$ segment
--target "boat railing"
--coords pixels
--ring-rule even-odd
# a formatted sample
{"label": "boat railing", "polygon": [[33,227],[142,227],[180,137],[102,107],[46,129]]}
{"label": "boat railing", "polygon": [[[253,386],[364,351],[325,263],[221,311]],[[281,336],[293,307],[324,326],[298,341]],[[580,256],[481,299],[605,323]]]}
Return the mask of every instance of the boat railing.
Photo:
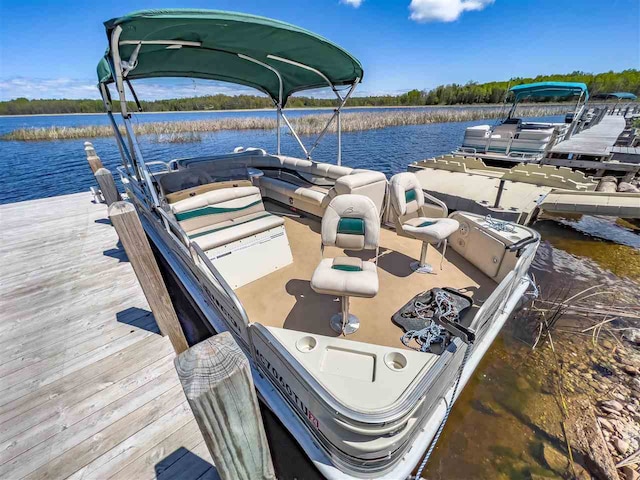
{"label": "boat railing", "polygon": [[[504,313],[507,304],[512,295],[521,283],[527,279],[527,272],[536,250],[531,244],[523,248],[521,256],[519,257],[515,267],[500,283],[479,309],[470,327],[479,335],[489,325],[497,313]],[[534,235],[534,244],[539,240],[539,235]]]}
{"label": "boat railing", "polygon": [[[243,330],[249,322],[247,313],[233,290],[224,279],[211,261],[197,244],[191,241],[184,229],[161,206],[155,207],[145,202],[148,210],[154,210],[158,213],[167,233],[173,238],[175,243],[181,248],[206,275],[219,294],[215,298],[219,305],[224,310],[225,318],[235,324],[236,330]],[[123,168],[119,166],[118,171],[122,179],[132,191],[138,199],[146,199],[144,193],[129,176]],[[238,322],[244,325],[244,328],[238,326]]]}

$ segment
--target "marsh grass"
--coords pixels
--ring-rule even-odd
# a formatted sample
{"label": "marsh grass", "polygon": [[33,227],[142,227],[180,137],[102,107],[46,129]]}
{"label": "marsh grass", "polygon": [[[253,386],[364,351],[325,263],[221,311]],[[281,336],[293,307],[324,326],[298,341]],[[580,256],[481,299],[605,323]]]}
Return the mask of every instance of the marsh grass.
{"label": "marsh grass", "polygon": [[187,132],[179,132],[167,134],[162,134],[156,135],[153,140],[157,143],[194,143],[202,141],[202,134],[197,132],[189,131]]}
{"label": "marsh grass", "polygon": [[[490,108],[452,108],[432,110],[409,110],[342,113],[342,132],[351,132],[385,128],[397,126],[421,125],[434,123],[461,122],[502,117],[504,111],[500,106]],[[257,117],[242,117],[166,122],[135,123],[134,129],[137,135],[155,135],[160,142],[177,143],[197,142],[203,140],[199,134],[228,130],[273,130],[277,127],[275,118]],[[55,126],[40,128],[24,128],[15,130],[0,137],[0,140],[13,141],[33,141],[75,139],[82,139],[111,136],[113,132],[109,125],[87,125],[89,126],[69,127]],[[311,114],[289,119],[297,132],[302,135],[317,134],[321,132],[331,114]],[[567,106],[524,106],[519,108],[518,115],[525,117],[539,117],[562,114],[566,111]],[[330,126],[329,131],[336,132],[336,121]],[[124,128],[120,128],[124,135]]]}

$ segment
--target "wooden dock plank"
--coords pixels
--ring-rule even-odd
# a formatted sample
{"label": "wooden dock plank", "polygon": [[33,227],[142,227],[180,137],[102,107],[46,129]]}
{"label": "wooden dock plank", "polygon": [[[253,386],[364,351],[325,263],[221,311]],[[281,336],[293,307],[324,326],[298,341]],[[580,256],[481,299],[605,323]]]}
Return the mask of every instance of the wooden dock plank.
{"label": "wooden dock plank", "polygon": [[164,478],[189,478],[210,477],[216,474],[173,367],[173,350],[168,339],[161,336],[131,267],[106,214],[106,206],[93,203],[89,192],[0,206],[0,217],[3,227],[0,237],[0,478],[106,478],[116,475],[122,478],[154,478],[161,473]]}
{"label": "wooden dock plank", "polygon": [[[195,452],[194,450],[199,444],[204,445],[197,423],[191,419],[188,423],[129,463],[111,477],[113,479],[129,480],[134,478],[139,480],[155,478],[160,478],[164,472],[169,470],[186,455],[192,456]],[[186,474],[185,469],[186,463],[182,463],[169,478],[196,478],[206,471],[212,464],[207,450],[207,460],[202,460],[202,471],[196,474]],[[78,479],[82,478],[75,475],[68,480]]]}
{"label": "wooden dock plank", "polygon": [[566,140],[559,143],[551,149],[551,153],[569,153],[591,155],[608,155],[616,141],[624,129],[626,124],[625,120],[622,116],[612,115],[606,115],[598,124],[579,133]]}
{"label": "wooden dock plank", "polygon": [[199,480],[205,478],[209,478],[213,480],[220,480],[214,468],[211,467],[212,463],[210,455],[204,442],[201,442],[190,451],[185,453],[181,458],[168,468],[157,475],[157,480],[168,480],[176,478],[195,479]]}

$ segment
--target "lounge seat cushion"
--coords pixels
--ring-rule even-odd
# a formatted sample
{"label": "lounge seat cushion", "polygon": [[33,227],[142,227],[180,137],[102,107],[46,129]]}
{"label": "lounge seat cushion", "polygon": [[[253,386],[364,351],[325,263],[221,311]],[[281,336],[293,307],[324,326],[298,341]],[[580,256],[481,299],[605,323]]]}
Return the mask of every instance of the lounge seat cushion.
{"label": "lounge seat cushion", "polygon": [[[371,298],[377,294],[379,288],[378,277],[375,264],[371,262],[358,259],[351,259],[347,257],[339,257],[337,258],[326,258],[322,260],[314,272],[311,281],[311,286],[315,292],[322,294],[341,296],[349,296]],[[360,270],[348,268],[348,266],[360,267]],[[349,259],[344,262],[343,259]]]}
{"label": "lounge seat cushion", "polygon": [[284,225],[284,219],[264,211],[254,213],[247,215],[238,217],[207,227],[200,229],[189,234],[190,239],[195,242],[205,251],[245,238],[249,237],[280,226]]}
{"label": "lounge seat cushion", "polygon": [[320,206],[327,195],[328,190],[318,187],[308,188],[275,178],[265,176],[260,178],[260,183],[261,187],[272,190],[282,195],[291,197]]}
{"label": "lounge seat cushion", "polygon": [[259,189],[253,186],[222,189],[208,192],[176,202],[171,204],[171,210],[183,229],[189,234],[200,229],[241,216],[264,211],[264,207]]}
{"label": "lounge seat cushion", "polygon": [[403,223],[402,227],[404,231],[417,239],[430,243],[438,243],[444,240],[459,229],[459,222],[453,219],[447,218],[436,218],[418,217],[410,219]]}

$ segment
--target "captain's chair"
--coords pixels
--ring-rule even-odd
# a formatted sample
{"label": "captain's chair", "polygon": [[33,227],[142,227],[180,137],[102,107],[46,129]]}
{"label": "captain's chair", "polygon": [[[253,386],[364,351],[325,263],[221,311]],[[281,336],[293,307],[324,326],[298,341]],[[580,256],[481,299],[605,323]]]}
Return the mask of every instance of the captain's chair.
{"label": "captain's chair", "polygon": [[411,263],[411,268],[418,273],[433,273],[433,267],[426,262],[428,244],[437,244],[444,243],[442,258],[440,265],[441,270],[447,243],[447,238],[459,229],[459,222],[449,218],[435,218],[425,216],[423,210],[425,204],[424,193],[416,175],[410,172],[395,174],[390,181],[391,201],[396,217],[397,234],[414,238],[422,241],[422,247],[420,261]]}
{"label": "captain's chair", "polygon": [[361,260],[360,258],[343,256],[332,258],[323,258],[313,274],[310,287],[317,293],[342,297],[342,312],[331,316],[330,325],[333,330],[344,335],[352,334],[360,327],[358,318],[349,313],[349,297],[374,297],[378,291],[377,261],[380,229],[379,216],[374,202],[369,197],[353,194],[344,194],[333,198],[327,207],[323,216],[321,230],[322,245],[321,250],[326,246],[338,247],[347,250],[376,250],[375,262]]}

